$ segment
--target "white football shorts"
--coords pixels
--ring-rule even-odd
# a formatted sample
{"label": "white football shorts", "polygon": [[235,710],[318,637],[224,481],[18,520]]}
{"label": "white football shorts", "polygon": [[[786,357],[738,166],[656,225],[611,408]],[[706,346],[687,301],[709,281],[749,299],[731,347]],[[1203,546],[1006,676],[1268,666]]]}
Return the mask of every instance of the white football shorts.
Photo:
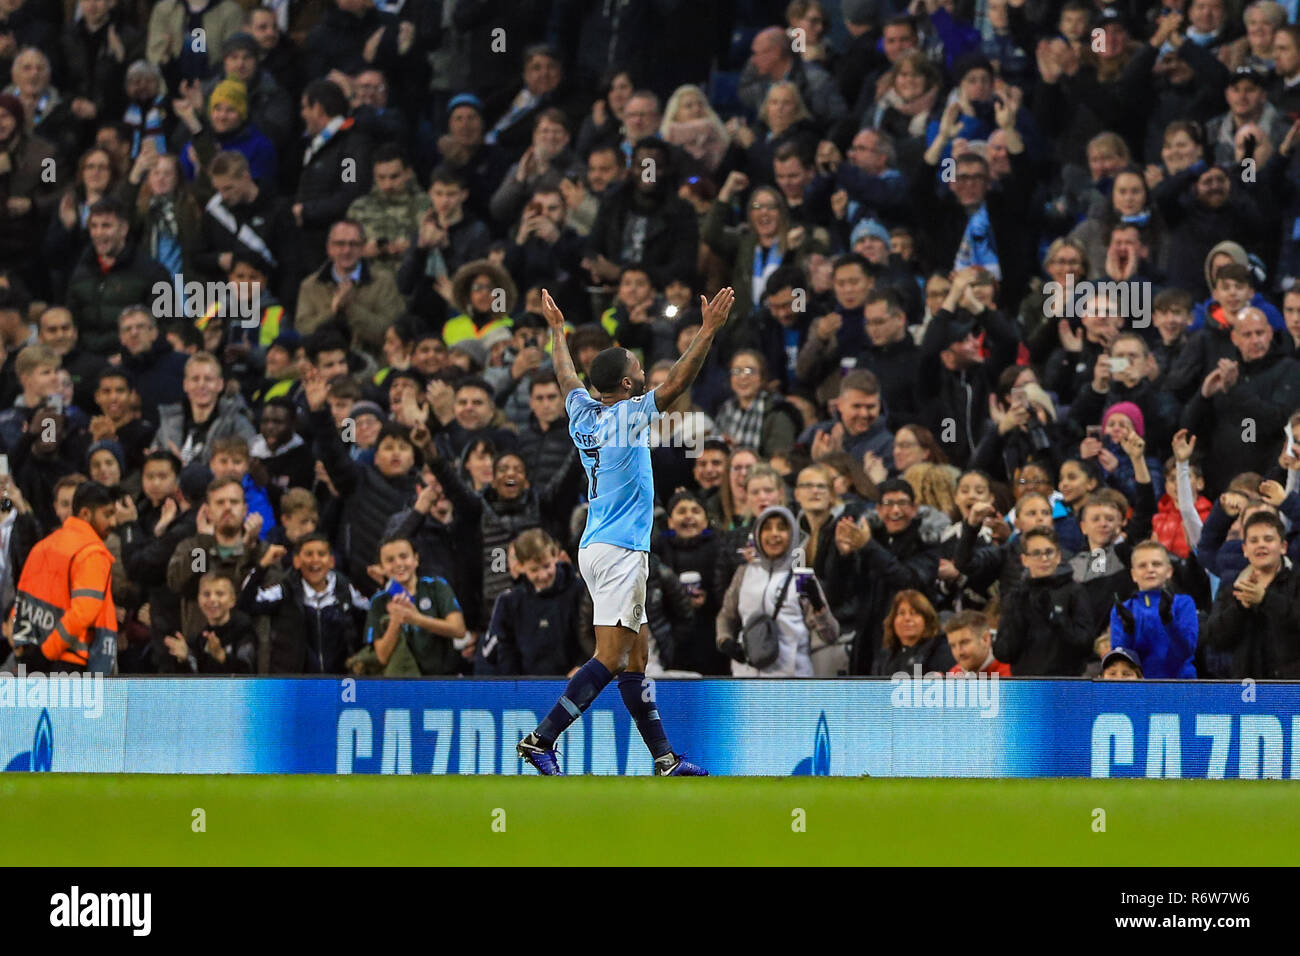
{"label": "white football shorts", "polygon": [[648,552],[631,550],[605,543],[594,543],[578,551],[579,569],[591,595],[594,609],[593,624],[600,626],[623,626],[637,632],[647,620],[644,607],[647,589],[648,567]]}

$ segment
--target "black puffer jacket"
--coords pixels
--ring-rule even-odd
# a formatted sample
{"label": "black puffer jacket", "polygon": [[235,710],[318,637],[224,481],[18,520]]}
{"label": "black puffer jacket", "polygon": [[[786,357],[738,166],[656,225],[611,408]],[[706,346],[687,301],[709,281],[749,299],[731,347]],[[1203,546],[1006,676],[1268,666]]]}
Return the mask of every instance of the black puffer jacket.
{"label": "black puffer jacket", "polygon": [[714,577],[718,569],[718,553],[724,535],[706,528],[704,532],[686,540],[669,530],[652,543],[652,551],[659,556],[668,570],[679,579],[687,571],[699,573],[706,597],[705,603],[696,609],[689,622],[673,629],[671,648],[659,641],[661,662],[666,669],[686,670],[709,675],[730,675],[730,659],[717,650],[715,621],[721,606],[717,595],[724,592],[731,579],[719,582]]}
{"label": "black puffer jacket", "polygon": [[1232,679],[1300,679],[1300,575],[1292,567],[1283,567],[1267,589],[1262,603],[1252,608],[1242,607],[1229,587],[1220,587],[1205,630],[1205,643],[1208,648],[1233,652]]}
{"label": "black puffer jacket", "polygon": [[[577,500],[577,482],[584,474],[575,456],[563,470],[550,476],[545,484],[531,487],[515,499],[502,499],[494,488],[488,487],[480,494],[473,491],[464,483],[457,468],[440,455],[429,462],[431,468],[453,506],[458,521],[477,522],[479,559],[477,563],[481,577],[481,601],[476,615],[483,622],[489,621],[496,598],[512,586],[506,556],[509,543],[526,530],[542,527],[559,540],[562,533],[556,522],[567,521],[568,510],[563,504]],[[475,616],[474,609],[465,606],[467,621]],[[462,555],[473,554],[467,541]]]}
{"label": "black puffer jacket", "polygon": [[1091,627],[1094,616],[1083,585],[1074,582],[1069,565],[1061,565],[1052,575],[1044,578],[1027,578],[1003,597],[1000,622],[993,648],[995,658],[1010,665],[1014,676],[1045,676],[1068,677],[1080,676],[1090,655],[1094,634]]}
{"label": "black puffer jacket", "polygon": [[[1239,370],[1238,381],[1232,388],[1206,400],[1198,389],[1183,410],[1181,424],[1203,438],[1208,447],[1204,465],[1207,492],[1214,494],[1223,491],[1234,476],[1244,471],[1266,472],[1277,459],[1282,439],[1277,437],[1300,402],[1300,363],[1279,353],[1276,345],[1269,354],[1255,361],[1240,361],[1240,353],[1234,354]],[[1246,441],[1246,420],[1253,422],[1254,430]]]}
{"label": "black puffer jacket", "polygon": [[503,676],[564,676],[585,659],[578,642],[582,599],[587,590],[571,562],[563,561],[556,564],[556,576],[551,586],[539,592],[524,578],[497,597],[479,658],[475,663],[475,673]]}
{"label": "black puffer jacket", "polygon": [[364,594],[372,593],[376,586],[365,569],[378,559],[378,546],[391,517],[409,506],[417,492],[417,478],[412,472],[388,479],[372,464],[362,464],[353,460],[339,435],[328,408],[311,414],[311,429],[315,439],[316,456],[321,459],[343,502],[342,516],[334,537],[334,545],[339,553],[347,556],[347,575]]}
{"label": "black puffer jacket", "polygon": [[80,333],[80,343],[83,348],[106,355],[119,350],[118,317],[125,306],[154,301],[154,288],[159,282],[169,289],[174,278],[163,266],[129,241],[107,273],[102,272],[93,246],[87,247],[69,278],[65,304],[73,314]]}

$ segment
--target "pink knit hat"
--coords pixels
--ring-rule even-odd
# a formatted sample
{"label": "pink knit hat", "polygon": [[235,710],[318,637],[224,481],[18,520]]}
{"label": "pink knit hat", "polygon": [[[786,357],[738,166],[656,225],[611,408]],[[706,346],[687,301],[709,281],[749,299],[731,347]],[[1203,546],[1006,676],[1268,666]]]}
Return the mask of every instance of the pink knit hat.
{"label": "pink knit hat", "polygon": [[1138,435],[1144,438],[1144,417],[1140,408],[1132,402],[1119,402],[1109,407],[1103,415],[1102,424],[1103,430],[1112,415],[1123,414],[1129,419]]}

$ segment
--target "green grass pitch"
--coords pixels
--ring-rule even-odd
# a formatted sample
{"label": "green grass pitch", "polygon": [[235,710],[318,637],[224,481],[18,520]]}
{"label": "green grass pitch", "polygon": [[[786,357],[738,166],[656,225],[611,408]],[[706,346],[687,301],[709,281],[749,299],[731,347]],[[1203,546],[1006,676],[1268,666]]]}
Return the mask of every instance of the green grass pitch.
{"label": "green grass pitch", "polygon": [[[805,778],[710,778],[706,779],[377,776],[200,776],[13,774],[0,781],[0,802],[11,820],[45,817],[53,806],[90,808],[97,819],[93,826],[46,831],[37,847],[18,838],[0,843],[0,865],[134,866],[139,865],[842,865],[1293,865],[1300,856],[1294,785],[1283,782],[1100,780],[960,780]],[[194,809],[204,810],[206,832],[193,831]],[[1105,811],[1105,833],[1093,830],[1096,809]],[[804,833],[794,830],[803,810]]]}

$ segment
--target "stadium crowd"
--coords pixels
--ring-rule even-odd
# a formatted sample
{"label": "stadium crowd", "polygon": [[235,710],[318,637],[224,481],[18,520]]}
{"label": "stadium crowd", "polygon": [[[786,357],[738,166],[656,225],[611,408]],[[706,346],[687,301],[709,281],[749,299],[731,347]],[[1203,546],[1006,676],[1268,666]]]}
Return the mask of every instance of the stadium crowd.
{"label": "stadium crowd", "polygon": [[[766,676],[956,672],[1032,676],[1300,678],[1300,370],[1300,31],[1295,0],[1125,0],[792,0],[612,0],[0,0],[0,275],[0,452],[0,595],[15,666],[85,668],[94,651],[56,626],[42,644],[23,643],[22,582],[61,593],[84,626],[107,606],[108,667],[116,672],[565,676],[592,655],[591,607],[574,559],[589,489],[551,362],[541,289],[561,305],[578,371],[614,343],[638,354],[654,387],[700,328],[699,293],[734,285],[738,301],[698,382],[649,433],[659,506],[646,603],[653,639],[651,673]],[[110,576],[111,594],[27,561],[37,542],[61,528],[101,537],[112,560],[71,560],[75,574]],[[745,626],[762,613],[775,617],[781,652],[764,668],[746,659]]]}

